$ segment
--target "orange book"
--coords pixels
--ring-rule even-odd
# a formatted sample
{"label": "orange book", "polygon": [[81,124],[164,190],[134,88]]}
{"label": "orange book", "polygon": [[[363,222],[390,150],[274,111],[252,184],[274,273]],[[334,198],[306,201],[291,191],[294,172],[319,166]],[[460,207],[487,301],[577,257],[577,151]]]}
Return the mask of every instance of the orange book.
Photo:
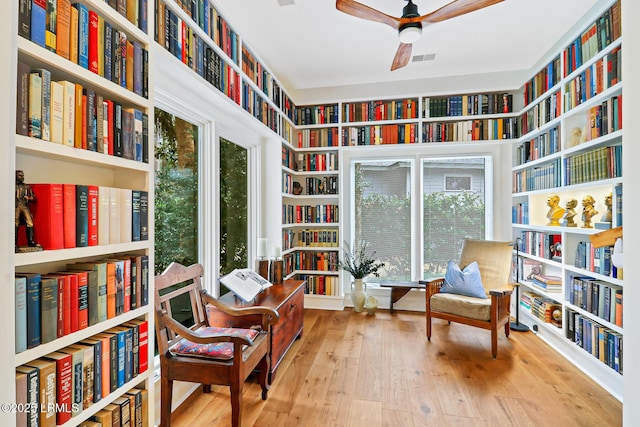
{"label": "orange book", "polygon": [[74,7],[70,7],[69,37],[69,60],[77,64],[78,62],[78,38],[79,20],[78,10]]}
{"label": "orange book", "polygon": [[76,148],[83,148],[83,134],[86,140],[86,132],[83,132],[83,117],[85,116],[83,110],[83,87],[79,84],[75,84],[75,123],[74,144]]}
{"label": "orange book", "polygon": [[56,53],[66,59],[70,59],[70,31],[71,9],[70,0],[57,0],[56,27],[57,34],[56,35]]}
{"label": "orange book", "polygon": [[126,49],[126,88],[131,91],[133,91],[133,83],[134,79],[133,75],[134,65],[134,46],[131,41],[127,40]]}

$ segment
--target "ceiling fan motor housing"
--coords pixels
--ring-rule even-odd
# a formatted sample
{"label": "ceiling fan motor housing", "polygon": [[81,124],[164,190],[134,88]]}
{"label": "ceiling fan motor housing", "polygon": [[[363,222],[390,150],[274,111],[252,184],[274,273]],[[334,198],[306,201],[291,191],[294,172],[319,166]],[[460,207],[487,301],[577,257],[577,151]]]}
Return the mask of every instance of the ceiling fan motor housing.
{"label": "ceiling fan motor housing", "polygon": [[[402,43],[412,43],[418,40],[421,35],[422,24],[419,22],[408,22],[403,24],[399,28],[399,36]],[[409,0],[407,5],[403,7],[403,12],[402,19],[419,17],[418,9],[416,5],[410,0]]]}

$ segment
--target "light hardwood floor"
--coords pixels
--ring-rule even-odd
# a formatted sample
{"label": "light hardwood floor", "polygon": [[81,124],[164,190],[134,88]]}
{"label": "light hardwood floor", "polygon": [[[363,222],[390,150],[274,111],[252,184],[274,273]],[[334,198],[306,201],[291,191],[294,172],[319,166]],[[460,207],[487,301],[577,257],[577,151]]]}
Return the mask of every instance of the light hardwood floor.
{"label": "light hardwood floor", "polygon": [[[362,426],[366,427],[443,426],[599,426],[622,426],[622,404],[531,333],[512,332],[509,339],[500,333],[497,360],[491,359],[489,331],[434,319],[434,329],[431,343],[425,339],[425,313],[377,311],[374,317],[347,309],[342,311],[305,310],[303,337],[295,342],[281,363],[267,400],[261,401],[259,385],[251,377],[244,386],[243,426]],[[199,390],[173,414],[172,427],[229,426],[231,417],[228,389],[215,387],[211,394],[203,394]]]}

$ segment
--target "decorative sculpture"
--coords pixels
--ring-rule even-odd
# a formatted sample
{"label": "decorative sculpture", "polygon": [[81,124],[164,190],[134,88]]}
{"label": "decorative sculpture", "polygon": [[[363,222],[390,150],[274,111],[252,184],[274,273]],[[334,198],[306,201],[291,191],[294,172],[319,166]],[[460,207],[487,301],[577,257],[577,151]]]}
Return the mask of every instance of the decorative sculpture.
{"label": "decorative sculpture", "polygon": [[565,203],[565,210],[561,220],[561,225],[569,227],[578,227],[574,220],[574,218],[577,214],[574,208],[577,207],[578,203],[577,199],[573,198],[569,198]]}
{"label": "decorative sculpture", "polygon": [[583,224],[582,228],[593,228],[592,223],[591,225],[591,220],[593,216],[598,214],[598,211],[594,208],[595,200],[592,196],[587,195],[583,198],[582,203],[583,208],[582,217]]}
{"label": "decorative sculpture", "polygon": [[[30,209],[30,203],[35,203],[36,199],[35,195],[29,185],[24,183],[24,172],[21,170],[16,170],[15,177],[16,181],[15,192],[15,252],[29,252],[42,250],[41,246],[34,241],[34,229],[33,216]],[[25,225],[26,229],[27,247],[18,247],[18,239],[19,229],[21,225]]]}
{"label": "decorative sculpture", "polygon": [[547,205],[550,207],[547,213],[547,217],[550,221],[546,225],[553,226],[559,226],[560,224],[559,220],[564,216],[565,210],[559,206],[560,197],[556,195],[550,195],[547,199]]}
{"label": "decorative sculpture", "polygon": [[605,222],[610,223],[612,222],[612,193],[608,193],[605,197],[604,202],[606,209],[601,219],[601,222]]}

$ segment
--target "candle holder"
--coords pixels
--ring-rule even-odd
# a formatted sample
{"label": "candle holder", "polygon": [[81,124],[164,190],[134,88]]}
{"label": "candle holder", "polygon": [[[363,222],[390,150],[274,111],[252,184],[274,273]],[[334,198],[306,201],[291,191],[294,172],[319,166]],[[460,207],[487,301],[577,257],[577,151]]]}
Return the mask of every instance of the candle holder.
{"label": "candle holder", "polygon": [[275,259],[271,260],[270,271],[270,281],[274,284],[283,284],[283,271],[284,263],[282,259]]}
{"label": "candle holder", "polygon": [[260,276],[267,280],[270,280],[270,261],[265,258],[261,258],[257,260],[257,271]]}

